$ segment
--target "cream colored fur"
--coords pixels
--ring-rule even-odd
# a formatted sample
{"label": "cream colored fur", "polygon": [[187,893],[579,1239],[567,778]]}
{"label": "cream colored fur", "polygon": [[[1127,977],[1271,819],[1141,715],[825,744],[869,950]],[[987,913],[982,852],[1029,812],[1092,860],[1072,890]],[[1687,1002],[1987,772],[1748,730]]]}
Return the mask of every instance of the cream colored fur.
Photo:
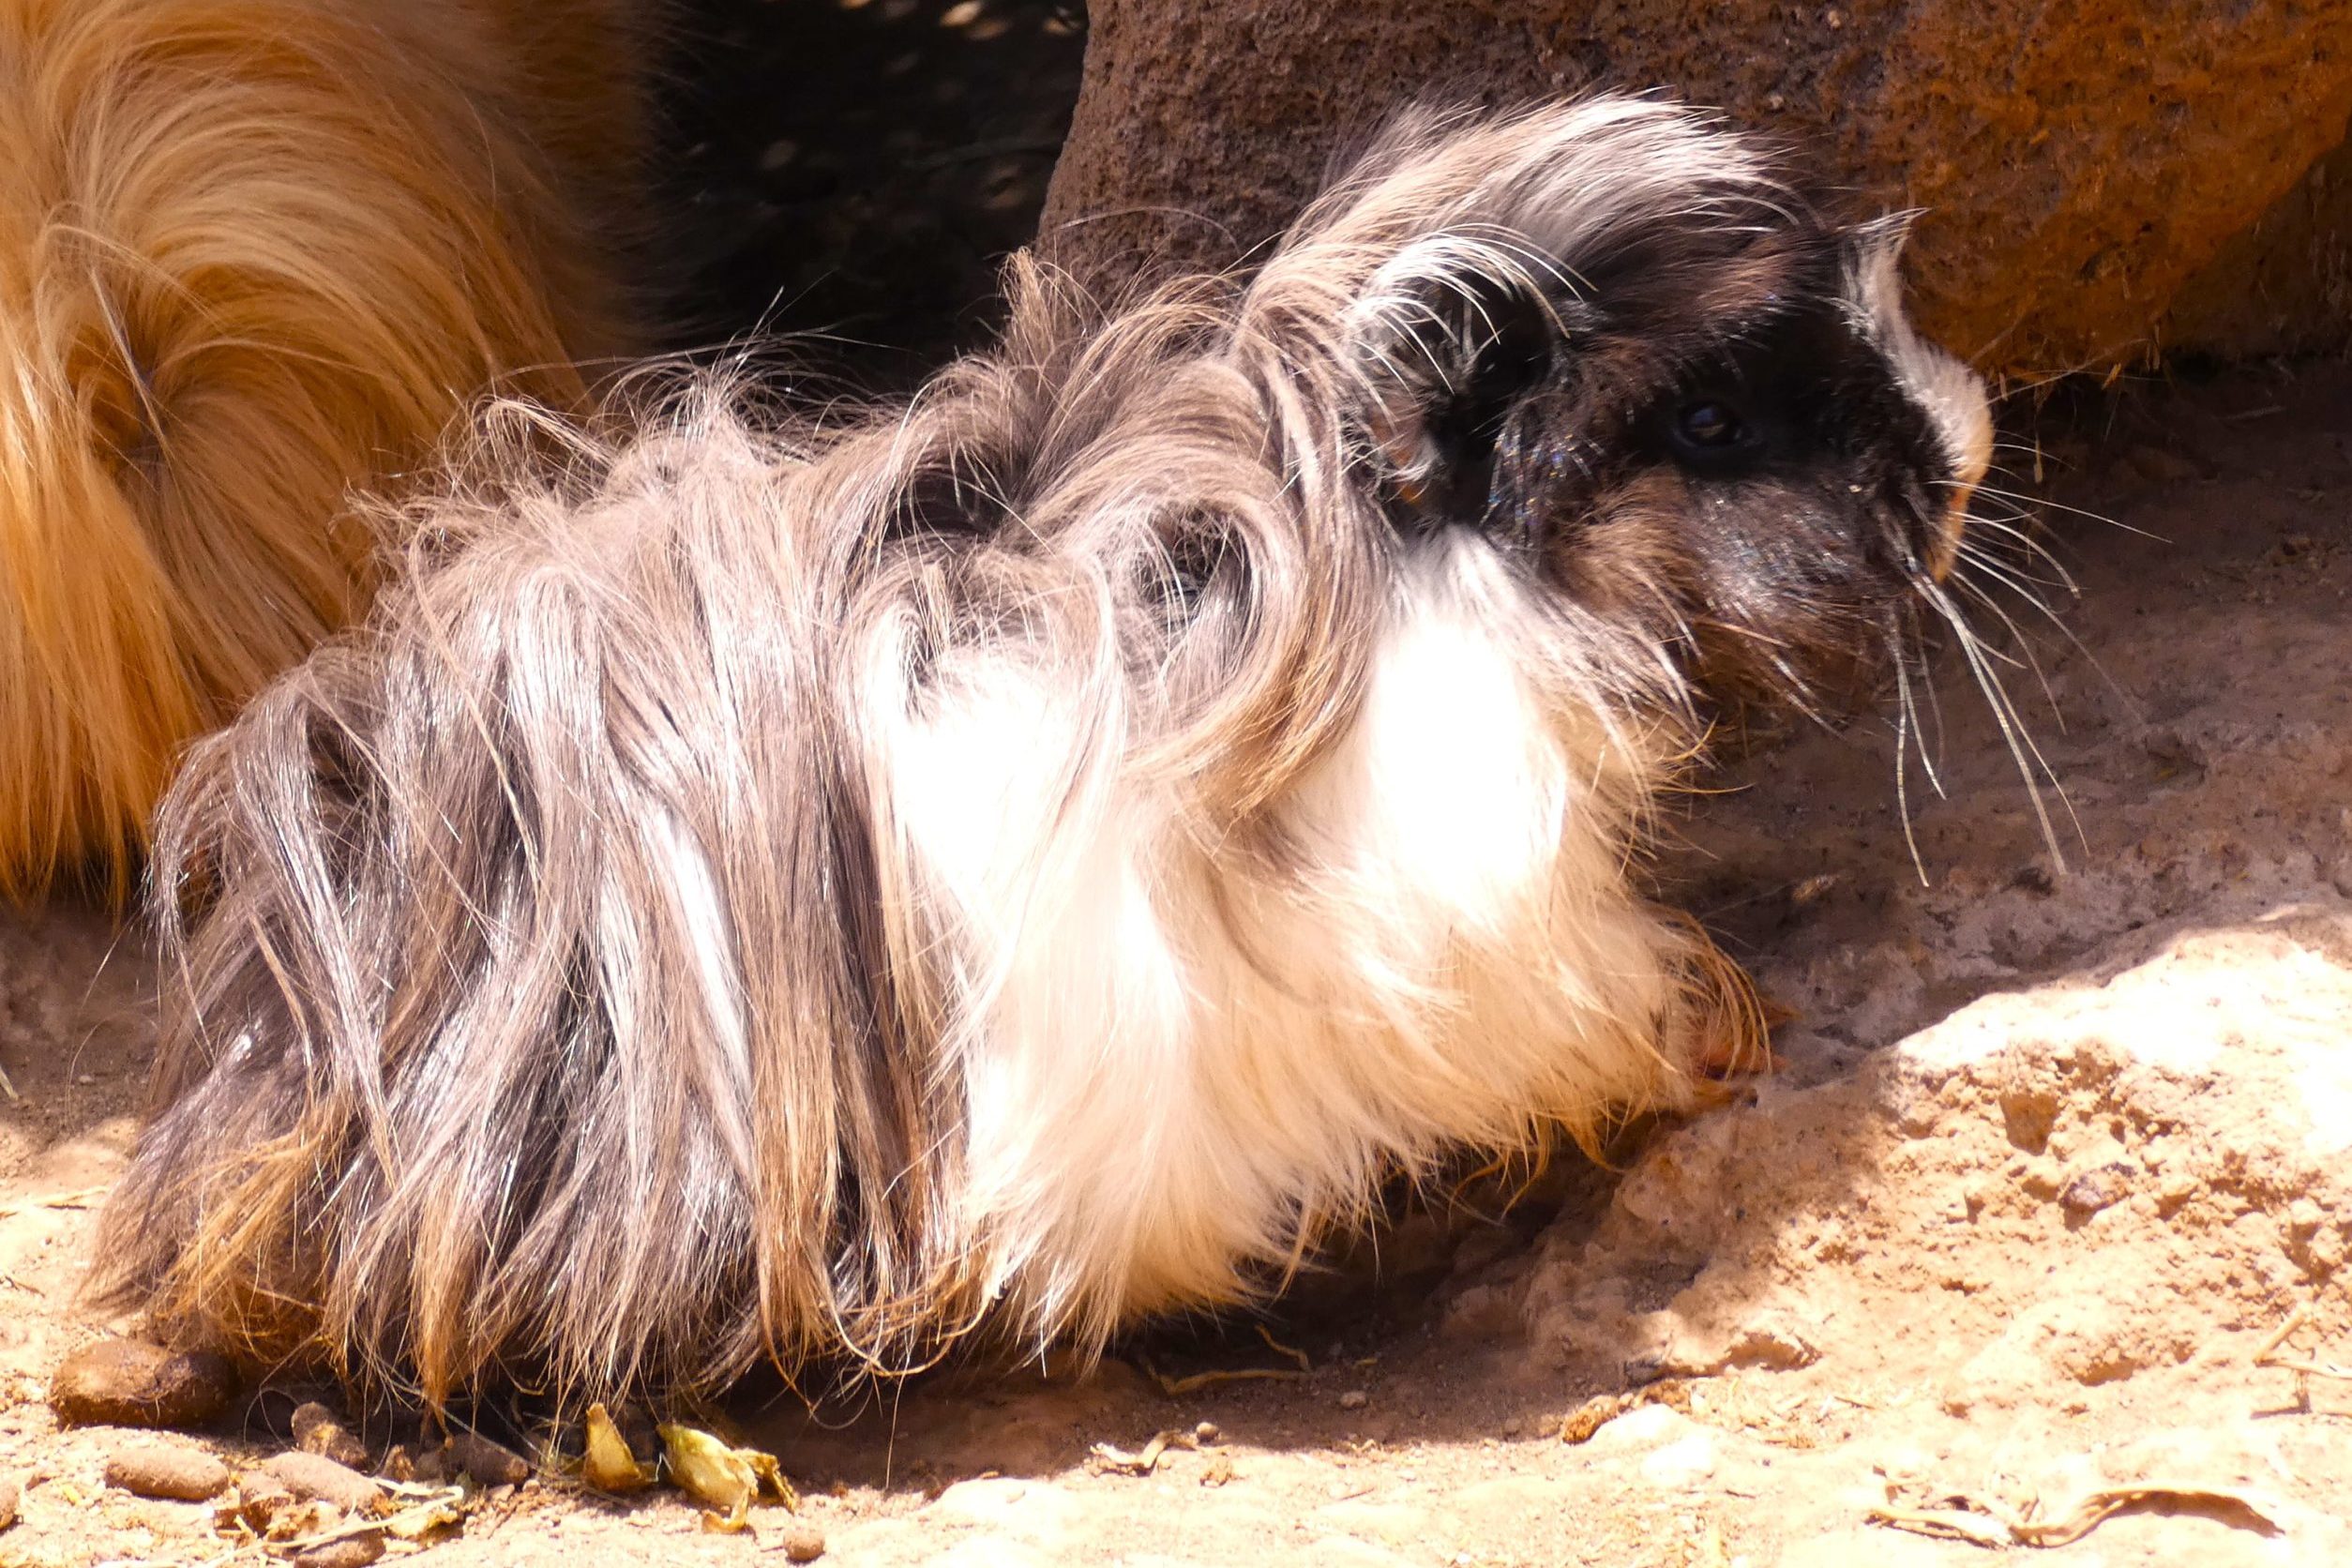
{"label": "cream colored fur", "polygon": [[965,1181],[954,1223],[987,1266],[986,1294],[1013,1296],[1022,1318],[1100,1334],[1134,1312],[1247,1293],[1243,1266],[1283,1258],[1306,1215],[1351,1216],[1385,1171],[1422,1168],[1451,1144],[1525,1147],[1546,1121],[1591,1127],[1613,1107],[1677,1099],[1684,1067],[1649,1044],[1661,1020],[1678,1018],[1691,954],[1688,933],[1631,895],[1623,873],[1634,811],[1666,766],[1600,721],[1547,703],[1518,652],[1546,643],[1541,614],[1485,545],[1440,538],[1401,564],[1377,631],[1357,721],[1276,808],[1274,829],[1306,871],[1222,903],[1217,849],[1186,836],[1182,783],[1119,774],[1116,719],[1092,711],[1097,690],[1028,660],[984,655],[942,670],[942,701],[925,722],[878,722],[915,875],[976,984],[955,1049],[966,1093]]}

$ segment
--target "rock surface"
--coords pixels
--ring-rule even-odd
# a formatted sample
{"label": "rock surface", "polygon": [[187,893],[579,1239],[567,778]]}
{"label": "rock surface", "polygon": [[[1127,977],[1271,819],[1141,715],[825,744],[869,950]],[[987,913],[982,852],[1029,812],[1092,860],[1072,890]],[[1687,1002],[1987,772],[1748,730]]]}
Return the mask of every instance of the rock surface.
{"label": "rock surface", "polygon": [[145,1440],[120,1444],[107,1459],[104,1474],[108,1484],[145,1498],[188,1501],[205,1501],[225,1490],[231,1480],[229,1470],[219,1458],[191,1443],[171,1440]]}
{"label": "rock surface", "polygon": [[2182,346],[2237,357],[2304,351],[2338,353],[2352,343],[2352,141],[2326,155],[2250,229],[2233,238],[2183,286],[2176,299],[2165,337]]}
{"label": "rock surface", "polygon": [[180,1427],[204,1425],[221,1413],[239,1386],[234,1369],[218,1355],[174,1352],[137,1339],[111,1339],[98,1342],[71,1356],[59,1366],[51,1383],[50,1403],[61,1420],[70,1424]]}
{"label": "rock surface", "polygon": [[293,1558],[294,1568],[364,1568],[384,1557],[385,1546],[384,1536],[379,1532],[369,1531],[341,1538],[301,1552]]}
{"label": "rock surface", "polygon": [[317,1455],[356,1470],[368,1468],[371,1455],[368,1445],[346,1426],[338,1412],[319,1402],[307,1402],[294,1410],[289,1424],[297,1448],[307,1453]]}
{"label": "rock surface", "polygon": [[[1926,208],[1911,259],[1926,326],[1983,367],[2036,375],[2130,361],[2152,344],[2190,340],[2227,350],[2342,337],[2342,319],[2303,310],[2342,285],[2342,229],[2310,230],[2288,197],[2314,162],[2343,141],[2352,104],[2352,18],[2340,4],[2052,8],[2028,0],[1928,8],[1875,0],[1794,7],[1776,0],[1730,0],[1696,14],[1671,0],[1407,0],[1348,7],[1288,0],[1104,0],[1095,6],[1079,107],[1048,195],[1043,231],[1053,250],[1093,281],[1116,281],[1149,257],[1186,264],[1227,264],[1281,227],[1336,152],[1401,103],[1429,98],[1502,101],[1597,84],[1666,88],[1793,139],[1869,206]],[[2265,234],[2247,233],[2278,206]]]}
{"label": "rock surface", "polygon": [[448,1456],[457,1470],[480,1485],[520,1485],[530,1477],[531,1468],[527,1461],[505,1446],[476,1433],[460,1431],[449,1438]]}
{"label": "rock surface", "polygon": [[386,1499],[381,1484],[323,1455],[296,1450],[274,1455],[261,1467],[262,1472],[289,1490],[296,1500],[324,1501],[355,1515],[380,1511]]}

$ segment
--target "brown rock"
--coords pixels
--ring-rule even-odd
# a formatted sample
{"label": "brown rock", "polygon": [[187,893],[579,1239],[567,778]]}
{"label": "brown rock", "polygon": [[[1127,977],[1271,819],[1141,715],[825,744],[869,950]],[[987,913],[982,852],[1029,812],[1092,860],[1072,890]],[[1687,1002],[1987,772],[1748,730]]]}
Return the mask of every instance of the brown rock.
{"label": "brown rock", "polygon": [[371,1458],[368,1445],[346,1428],[337,1413],[323,1404],[312,1402],[300,1405],[294,1412],[290,1423],[297,1447],[305,1452],[324,1456],[354,1470],[367,1470]]}
{"label": "brown rock", "polygon": [[295,1568],[364,1568],[381,1559],[384,1550],[384,1539],[381,1531],[367,1531],[316,1546],[296,1555],[292,1560]]}
{"label": "brown rock", "polygon": [[60,1421],[68,1425],[111,1425],[144,1427],[201,1425],[220,1414],[237,1391],[237,1378],[224,1359],[204,1352],[173,1352],[140,1340],[121,1339],[97,1343],[66,1359],[53,1378],[49,1402]]}
{"label": "brown rock", "polygon": [[802,1520],[792,1520],[784,1526],[776,1545],[789,1562],[805,1563],[817,1560],[825,1554],[827,1544],[822,1531],[813,1525]]}
{"label": "brown rock", "polygon": [[[1932,334],[1989,368],[2042,372],[2125,362],[2153,342],[2280,343],[2276,304],[2249,313],[2230,303],[2254,283],[2295,310],[2328,294],[2305,282],[2336,253],[2344,202],[2297,185],[2340,142],[2352,111],[2352,53],[2336,7],[2263,8],[2247,14],[2176,0],[2147,7],[2048,8],[2032,0],[1925,8],[1880,0],[1793,9],[1773,0],[1727,0],[1696,15],[1675,0],[1386,0],[1344,7],[1304,0],[1096,0],[1080,100],[1044,216],[1048,248],[1096,285],[1114,283],[1146,257],[1184,264],[1229,263],[1288,220],[1336,151],[1400,105],[1458,83],[1499,103],[1603,83],[1665,87],[1793,139],[1865,204],[1927,208],[1911,252],[1923,322]],[[2260,219],[2269,227],[2216,273],[2226,248]],[[2346,325],[2334,318],[2307,324],[2340,339]]]}
{"label": "brown rock", "polygon": [[128,1441],[115,1447],[105,1461],[104,1477],[107,1484],[145,1498],[201,1502],[218,1495],[229,1485],[231,1472],[219,1458],[191,1443],[163,1439]]}
{"label": "brown rock", "polygon": [[452,1435],[448,1446],[449,1457],[459,1471],[483,1486],[520,1484],[531,1477],[531,1466],[516,1453],[494,1441],[475,1433],[462,1432]]}
{"label": "brown rock", "polygon": [[2120,1163],[2112,1163],[2078,1175],[2069,1182],[2058,1195],[2058,1202],[2070,1217],[2080,1220],[2116,1204],[2130,1195],[2137,1173],[2133,1167]]}
{"label": "brown rock", "polygon": [[21,1484],[15,1477],[0,1477],[0,1530],[6,1530],[17,1521],[21,1504]]}
{"label": "brown rock", "polygon": [[386,1497],[380,1484],[333,1460],[300,1450],[277,1455],[261,1467],[262,1472],[286,1486],[296,1499],[324,1500],[354,1515],[377,1512]]}
{"label": "brown rock", "polygon": [[2166,339],[2178,345],[2241,357],[2298,352],[2339,352],[2352,343],[2352,272],[2344,264],[2347,240],[2352,238],[2352,140],[2324,157],[2249,229],[2232,239],[2184,285],[2173,303]]}

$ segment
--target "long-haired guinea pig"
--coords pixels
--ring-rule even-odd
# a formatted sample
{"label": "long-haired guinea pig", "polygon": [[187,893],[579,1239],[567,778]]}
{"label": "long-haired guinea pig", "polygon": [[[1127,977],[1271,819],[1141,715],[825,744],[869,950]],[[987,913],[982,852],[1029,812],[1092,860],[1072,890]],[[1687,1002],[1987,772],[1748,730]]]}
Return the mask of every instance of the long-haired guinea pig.
{"label": "long-haired guinea pig", "polygon": [[1952,554],[1989,438],[1981,384],[1912,334],[1896,298],[1894,230],[1815,218],[1742,137],[1659,101],[1599,98],[1496,119],[1408,122],[1324,194],[1247,283],[1185,283],[1100,319],[1034,264],[1015,263],[1003,340],[880,415],[793,422],[721,385],[551,473],[509,460],[497,420],[476,476],[415,510],[412,565],[364,633],[326,647],[195,753],[159,830],[166,1018],[154,1116],[106,1219],[106,1286],[180,1338],[270,1356],[310,1352],[435,1402],[516,1379],[580,1399],[719,1386],[755,1363],[905,1368],[975,1329],[1084,1349],[1138,1314],[1245,1298],[1384,1182],[1467,1150],[1513,1151],[1684,1096],[1695,1063],[1735,1053],[1756,1025],[1743,983],[1685,919],[1645,901],[1633,868],[1651,797],[1686,763],[1718,692],[1814,694],[1889,639]]}
{"label": "long-haired guinea pig", "polygon": [[634,174],[641,0],[0,0],[0,894],[27,897],[69,875],[121,891],[141,850],[151,810],[183,746],[365,607],[376,542],[342,504],[347,486],[391,484],[493,378],[544,401],[571,402],[582,389],[566,362],[626,346],[626,308],[605,244]]}

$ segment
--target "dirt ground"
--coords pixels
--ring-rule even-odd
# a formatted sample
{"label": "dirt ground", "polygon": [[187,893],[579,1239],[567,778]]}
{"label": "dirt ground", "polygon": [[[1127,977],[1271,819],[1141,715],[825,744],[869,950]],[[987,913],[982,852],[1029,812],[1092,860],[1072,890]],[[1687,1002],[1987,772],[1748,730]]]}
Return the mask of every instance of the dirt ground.
{"label": "dirt ground", "polygon": [[[2352,1206],[2352,369],[2306,365],[2082,400],[2021,426],[2014,463],[2029,485],[2040,442],[2050,548],[2082,588],[2063,627],[2020,618],[2041,669],[1998,667],[2065,797],[2044,791],[2067,868],[2055,866],[1996,725],[1952,648],[1937,660],[1939,798],[1913,761],[1906,775],[1922,882],[1896,811],[1890,724],[1800,734],[1732,766],[1681,821],[1661,873],[1799,1017],[1778,1037],[1785,1068],[1707,1114],[1631,1142],[1616,1173],[1566,1170],[1510,1217],[1411,1213],[1265,1322],[1141,1339],[1088,1380],[989,1370],[801,1413],[792,1401],[746,1401],[729,1416],[782,1457],[838,1563],[1563,1564],[1902,1568],[1978,1560],[1985,1548],[1873,1521],[1891,1509],[2039,1539],[2101,1489],[2158,1487],[2057,1553],[2074,1567],[2352,1561],[2352,1384],[2328,1369],[2352,1360],[2344,1261]],[[59,1357],[107,1329],[72,1304],[100,1197],[131,1137],[146,1046],[143,954],[90,914],[10,922],[0,953],[0,1477],[23,1481],[22,1520],[0,1537],[0,1564],[259,1560],[215,1532],[208,1505],[138,1500],[99,1480],[118,1431],[58,1432],[43,1395]],[[481,1500],[436,1564],[780,1560],[781,1509],[760,1510],[752,1537],[709,1535],[676,1493],[612,1504],[551,1480]],[[1153,1375],[1296,1367],[1278,1343],[1304,1355],[1311,1373],[1165,1393]],[[1181,1434],[1149,1475],[1127,1474],[1097,1443],[1135,1455],[1158,1433]],[[1571,1443],[1562,1422],[1609,1394],[1629,1409]],[[204,1440],[236,1466],[268,1449],[227,1431]],[[2268,1359],[2257,1354],[2299,1309],[2304,1321]]]}

